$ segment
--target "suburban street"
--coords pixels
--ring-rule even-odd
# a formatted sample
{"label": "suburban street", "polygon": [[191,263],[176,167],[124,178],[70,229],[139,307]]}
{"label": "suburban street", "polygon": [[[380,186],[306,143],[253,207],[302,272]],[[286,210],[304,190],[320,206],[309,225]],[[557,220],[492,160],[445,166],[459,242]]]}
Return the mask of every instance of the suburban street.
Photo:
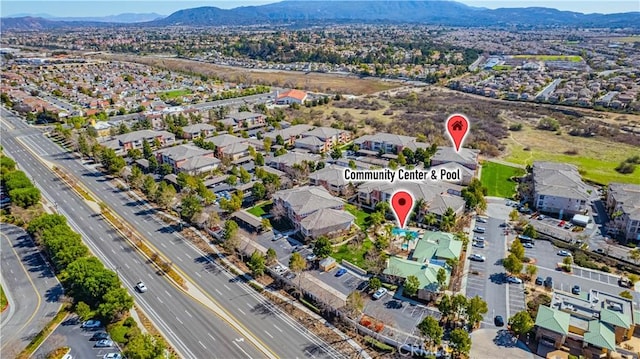
{"label": "suburban street", "polygon": [[1,244],[0,261],[2,277],[2,283],[10,305],[1,315],[2,334],[0,338],[2,344],[0,356],[7,358],[14,357],[26,347],[34,336],[44,328],[45,324],[53,318],[61,306],[60,298],[63,293],[62,287],[30,237],[23,229],[12,225],[2,224],[2,230],[0,234]]}
{"label": "suburban street", "polygon": [[[167,280],[157,275],[155,270],[136,252],[127,245],[101,217],[66,185],[59,180],[12,136],[4,131],[1,141],[6,153],[12,156],[27,175],[33,178],[42,191],[44,197],[52,203],[57,203],[59,213],[66,216],[71,227],[82,235],[83,239],[93,253],[104,262],[107,267],[117,271],[126,288],[128,288],[139,306],[182,356],[186,358],[196,358],[211,357],[211,349],[215,348],[220,358],[228,358],[265,357],[251,343],[231,329],[222,319],[175,287]],[[143,279],[149,289],[148,293],[140,294],[133,290],[135,283]],[[38,130],[20,129],[25,132]]]}
{"label": "suburban street", "polygon": [[[63,167],[81,181],[96,195],[123,218],[127,218],[134,227],[143,235],[178,268],[211,300],[225,309],[226,313],[237,320],[260,341],[268,346],[278,357],[340,357],[340,354],[286,314],[277,309],[251,288],[208,258],[200,251],[176,233],[167,224],[156,219],[146,204],[131,199],[126,193],[116,189],[107,181],[45,137],[36,129],[32,129],[15,119],[9,119],[13,126],[19,128],[20,140],[41,157]],[[74,229],[78,229],[92,249],[111,268],[118,268],[128,287],[132,287],[142,277],[150,289],[145,295],[134,294],[146,311],[185,357],[210,357],[211,353],[206,349],[213,347],[219,348],[221,340],[227,344],[227,351],[218,349],[217,353],[223,357],[260,357],[252,346],[245,341],[236,341],[238,335],[211,313],[157,276],[150,266],[141,262],[139,255],[113,235],[113,230],[82,201],[57,179],[12,137],[3,135],[2,143],[7,151],[14,156],[18,163],[27,165],[21,167],[39,184],[44,187],[52,202],[57,202],[60,212],[75,219]],[[112,252],[107,257],[102,254]]]}

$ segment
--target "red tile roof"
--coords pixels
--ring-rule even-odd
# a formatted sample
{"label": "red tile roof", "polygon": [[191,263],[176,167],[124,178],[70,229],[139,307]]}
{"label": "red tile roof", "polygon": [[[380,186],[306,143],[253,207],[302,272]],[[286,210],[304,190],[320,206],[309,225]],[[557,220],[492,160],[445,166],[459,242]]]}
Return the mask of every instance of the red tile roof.
{"label": "red tile roof", "polygon": [[306,92],[299,90],[293,89],[282,93],[278,95],[278,99],[282,98],[289,97],[297,99],[301,101],[303,101],[307,95]]}

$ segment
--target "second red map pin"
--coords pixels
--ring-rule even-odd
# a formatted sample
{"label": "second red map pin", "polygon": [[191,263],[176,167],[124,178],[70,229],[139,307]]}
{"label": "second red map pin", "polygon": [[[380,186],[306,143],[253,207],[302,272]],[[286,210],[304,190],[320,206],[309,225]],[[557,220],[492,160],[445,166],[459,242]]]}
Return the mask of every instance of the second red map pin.
{"label": "second red map pin", "polygon": [[447,131],[452,141],[457,152],[459,151],[465,138],[469,131],[470,124],[468,119],[463,115],[459,114],[455,114],[450,116],[446,122]]}
{"label": "second red map pin", "polygon": [[392,209],[397,219],[400,229],[404,228],[408,220],[413,207],[414,201],[413,197],[408,191],[399,190],[392,195],[390,199]]}

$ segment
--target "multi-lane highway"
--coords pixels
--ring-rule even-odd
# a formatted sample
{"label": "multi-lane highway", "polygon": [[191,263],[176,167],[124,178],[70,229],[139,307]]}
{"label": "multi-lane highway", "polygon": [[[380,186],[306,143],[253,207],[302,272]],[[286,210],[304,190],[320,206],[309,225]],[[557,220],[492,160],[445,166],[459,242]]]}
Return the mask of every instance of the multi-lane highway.
{"label": "multi-lane highway", "polygon": [[[21,163],[25,164],[24,169],[45,191],[52,201],[57,202],[62,213],[75,220],[74,226],[88,241],[92,250],[112,268],[117,268],[130,288],[139,278],[143,278],[151,290],[143,295],[136,294],[136,299],[147,303],[142,306],[159,325],[184,356],[202,358],[211,357],[211,348],[217,348],[217,343],[224,342],[229,345],[228,352],[214,351],[228,357],[259,356],[246,341],[235,341],[241,337],[211,313],[180,293],[165,280],[154,276],[150,266],[142,263],[138,254],[131,251],[127,245],[114,237],[110,228],[94,214],[79,197],[73,196],[68,188],[53,178],[52,173],[35,159],[35,155],[66,169],[123,218],[125,218],[179,269],[210,299],[226,309],[226,314],[234,319],[257,339],[278,356],[284,358],[309,357],[342,357],[339,353],[287,315],[272,305],[260,295],[216,264],[203,257],[203,253],[175,233],[163,222],[157,220],[145,204],[131,200],[128,195],[114,188],[110,183],[45,137],[37,130],[28,127],[13,115],[4,111],[3,116],[15,129],[2,138],[3,147]],[[239,344],[250,354],[245,355],[236,348]],[[166,298],[179,299],[185,303],[170,302]],[[190,328],[197,322],[201,323],[198,328]],[[18,135],[21,141],[16,141],[13,135]]]}
{"label": "multi-lane highway", "polygon": [[2,343],[0,356],[5,358],[14,357],[26,347],[34,336],[43,329],[46,323],[53,318],[61,306],[60,298],[63,293],[62,287],[29,235],[21,228],[6,224],[2,224],[0,236],[1,257],[0,259],[2,283],[9,302],[9,307],[2,313],[1,318],[2,333],[0,337]]}

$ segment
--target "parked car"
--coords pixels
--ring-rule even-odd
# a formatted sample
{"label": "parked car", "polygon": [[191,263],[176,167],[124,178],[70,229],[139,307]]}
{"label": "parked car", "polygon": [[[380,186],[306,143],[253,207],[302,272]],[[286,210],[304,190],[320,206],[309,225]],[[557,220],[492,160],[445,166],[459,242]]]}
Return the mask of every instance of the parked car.
{"label": "parked car", "polygon": [[544,286],[548,288],[552,288],[553,286],[553,278],[549,276],[545,278],[544,285]]}
{"label": "parked car", "polygon": [[113,341],[109,339],[103,339],[96,342],[95,347],[102,348],[106,348],[113,347]]}
{"label": "parked car", "polygon": [[535,284],[538,285],[543,285],[544,283],[544,279],[542,277],[538,276],[535,281]]}
{"label": "parked car", "polygon": [[87,329],[91,329],[100,328],[102,325],[100,321],[96,320],[89,320],[82,323],[81,327]]}
{"label": "parked car", "polygon": [[118,353],[108,353],[103,356],[103,359],[122,359],[122,355]]}
{"label": "parked car", "polygon": [[484,262],[487,259],[484,256],[477,254],[474,253],[469,256],[469,259],[472,261]]}
{"label": "parked car", "polygon": [[73,359],[72,355],[70,354],[66,354],[61,358],[64,359]]}
{"label": "parked car", "polygon": [[504,326],[504,320],[502,316],[498,315],[499,316],[495,316],[494,321],[495,326],[500,327]]}
{"label": "parked car", "polygon": [[372,295],[373,299],[377,300],[383,297],[388,291],[386,288],[380,288]]}
{"label": "parked car", "polygon": [[566,222],[563,220],[559,222],[558,227],[562,227],[564,226]]}
{"label": "parked car", "polygon": [[558,251],[557,255],[564,257],[567,257],[571,256],[571,253],[566,250],[562,250]]}
{"label": "parked car", "polygon": [[477,217],[476,220],[477,222],[482,223],[487,223],[487,220],[485,218],[481,217]]}
{"label": "parked car", "polygon": [[345,273],[346,275],[347,270],[345,268],[341,268],[336,272],[335,277],[340,277],[344,275]]}
{"label": "parked car", "polygon": [[546,216],[541,214],[541,216],[540,214],[537,218],[538,220],[542,220],[546,218]]}
{"label": "parked car", "polygon": [[526,242],[528,243],[524,243],[522,244],[524,248],[528,248],[529,249],[533,248],[533,244]]}
{"label": "parked car", "polygon": [[604,255],[605,253],[604,249],[600,248],[597,248],[594,252],[599,254]]}
{"label": "parked car", "polygon": [[483,248],[485,248],[485,244],[484,241],[474,241],[473,244],[474,247]]}
{"label": "parked car", "polygon": [[511,283],[518,284],[522,284],[523,282],[520,278],[513,276],[508,276],[507,279],[508,282]]}
{"label": "parked car", "polygon": [[307,254],[306,259],[308,261],[313,261],[318,258],[317,257],[315,254],[312,253],[308,255]]}
{"label": "parked car", "polygon": [[578,285],[574,285],[572,288],[572,294],[579,295],[581,291],[581,287]]}
{"label": "parked car", "polygon": [[631,288],[633,283],[627,278],[623,277],[621,277],[618,281],[619,286],[626,288]]}
{"label": "parked car", "polygon": [[148,290],[144,282],[141,281],[136,284],[136,289],[141,293],[143,293],[147,291]]}
{"label": "parked car", "polygon": [[485,233],[486,229],[487,228],[477,226],[474,228],[474,232],[479,233]]}
{"label": "parked car", "polygon": [[104,339],[110,339],[109,334],[105,332],[96,332],[90,339],[90,341],[98,341]]}
{"label": "parked car", "polygon": [[485,239],[485,237],[479,236],[475,236],[474,240],[476,241],[483,242]]}

